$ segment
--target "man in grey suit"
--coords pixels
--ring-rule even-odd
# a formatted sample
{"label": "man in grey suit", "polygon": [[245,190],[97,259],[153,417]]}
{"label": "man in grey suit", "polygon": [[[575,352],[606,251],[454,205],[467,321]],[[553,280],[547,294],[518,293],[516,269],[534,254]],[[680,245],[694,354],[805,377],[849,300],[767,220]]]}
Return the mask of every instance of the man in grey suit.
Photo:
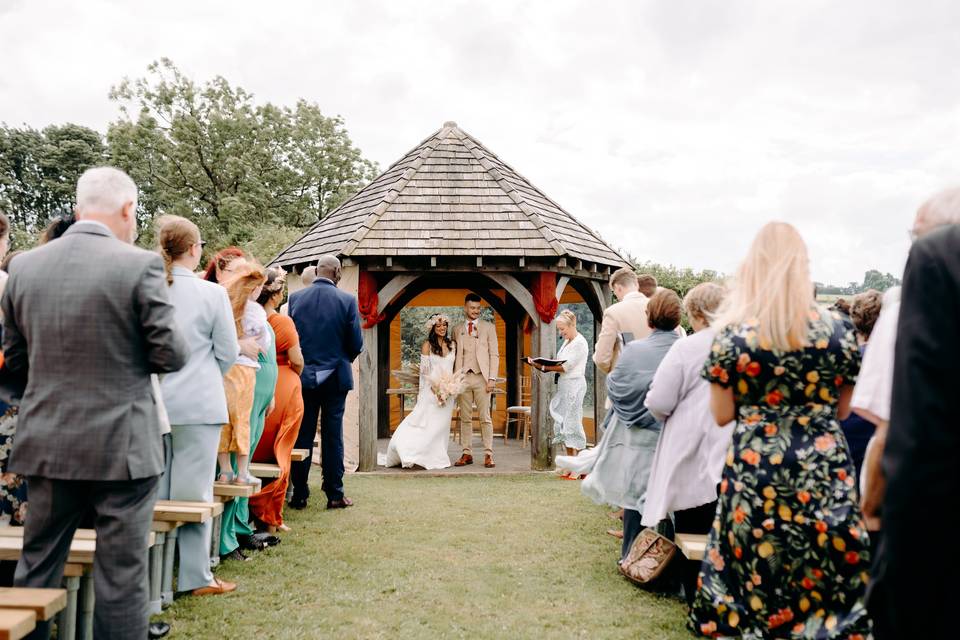
{"label": "man in grey suit", "polygon": [[[5,367],[28,378],[20,409],[17,436],[9,463],[10,470],[27,476],[31,506],[26,520],[23,553],[14,576],[17,587],[59,587],[73,534],[84,515],[93,515],[96,531],[94,638],[143,640],[148,634],[147,542],[159,477],[163,470],[163,450],[150,374],[176,371],[186,364],[189,348],[177,329],[160,256],[132,246],[136,236],[137,187],[125,173],[105,166],[86,171],[77,182],[77,223],[59,239],[23,254],[12,265],[3,301]],[[36,637],[45,636],[49,629],[37,629]]]}

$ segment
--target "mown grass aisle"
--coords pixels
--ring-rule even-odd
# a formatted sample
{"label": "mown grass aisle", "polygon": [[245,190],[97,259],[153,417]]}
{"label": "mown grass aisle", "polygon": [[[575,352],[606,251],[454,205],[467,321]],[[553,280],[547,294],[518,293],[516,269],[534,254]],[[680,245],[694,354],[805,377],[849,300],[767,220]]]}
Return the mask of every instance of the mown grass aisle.
{"label": "mown grass aisle", "polygon": [[229,596],[179,599],[163,616],[173,627],[171,638],[190,638],[688,638],[682,604],[639,591],[616,574],[614,564],[618,542],[603,533],[610,524],[602,509],[581,498],[577,483],[560,481],[548,475],[470,478],[401,477],[347,477],[347,490],[358,506],[344,511],[326,512],[320,499],[305,512],[289,511],[288,522],[293,528],[280,546],[256,555],[247,563],[228,563],[217,570],[220,576],[241,583],[238,592]]}

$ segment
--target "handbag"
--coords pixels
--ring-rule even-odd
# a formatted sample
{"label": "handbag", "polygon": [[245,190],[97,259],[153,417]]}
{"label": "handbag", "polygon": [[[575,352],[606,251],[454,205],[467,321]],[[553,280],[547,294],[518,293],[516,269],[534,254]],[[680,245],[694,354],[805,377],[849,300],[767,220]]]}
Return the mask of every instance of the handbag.
{"label": "handbag", "polygon": [[669,539],[650,528],[646,528],[637,535],[633,542],[627,555],[620,564],[619,570],[622,575],[635,584],[649,589],[671,562],[676,552],[676,545]]}

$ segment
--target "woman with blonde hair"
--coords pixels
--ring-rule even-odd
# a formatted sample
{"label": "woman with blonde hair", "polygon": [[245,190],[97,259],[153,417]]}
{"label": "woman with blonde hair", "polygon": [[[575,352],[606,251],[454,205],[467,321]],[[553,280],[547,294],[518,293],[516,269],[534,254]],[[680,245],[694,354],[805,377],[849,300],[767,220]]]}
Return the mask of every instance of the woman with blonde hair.
{"label": "woman with blonde hair", "polygon": [[[586,447],[586,438],[583,426],[583,404],[587,388],[585,375],[589,349],[585,338],[577,330],[577,322],[575,314],[568,309],[563,309],[559,314],[556,320],[557,331],[564,340],[555,359],[566,361],[562,364],[550,366],[538,365],[530,358],[526,360],[539,371],[557,373],[557,388],[549,407],[550,414],[554,423],[553,445],[564,445],[567,456],[574,456]],[[579,477],[568,471],[559,477],[569,480],[575,480]]]}
{"label": "woman with blonde hair", "polygon": [[[175,310],[177,322],[190,348],[190,358],[182,370],[163,376],[161,389],[171,427],[171,451],[159,491],[160,499],[212,502],[221,426],[228,418],[223,376],[235,363],[239,350],[230,302],[224,288],[195,276],[201,257],[203,244],[198,227],[187,219],[177,216],[162,216],[157,225],[159,249],[166,268],[170,300]],[[235,590],[237,585],[214,578],[210,570],[209,554],[212,525],[208,522],[186,525],[180,528],[177,542],[180,558],[177,589],[199,595],[220,594]]]}
{"label": "woman with blonde hair", "polygon": [[849,414],[849,403],[861,360],[851,323],[815,305],[806,247],[797,230],[787,223],[773,222],[761,228],[736,276],[716,325],[718,331],[702,373],[711,384],[711,410],[718,426],[737,421],[722,475],[718,507],[708,541],[691,615],[691,628],[702,636],[829,638],[867,638],[871,626],[863,601],[869,563],[868,536],[856,502],[855,474],[837,418]]}

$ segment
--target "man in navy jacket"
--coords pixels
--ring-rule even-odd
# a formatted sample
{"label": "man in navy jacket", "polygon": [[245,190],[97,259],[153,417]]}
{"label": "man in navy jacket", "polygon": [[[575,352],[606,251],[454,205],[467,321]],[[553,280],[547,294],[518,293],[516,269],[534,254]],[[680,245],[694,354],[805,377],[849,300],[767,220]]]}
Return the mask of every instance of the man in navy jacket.
{"label": "man in navy jacket", "polygon": [[343,482],[344,467],[343,416],[347,394],[353,387],[352,363],[363,350],[357,298],[336,288],[341,276],[341,264],[335,256],[321,256],[316,269],[316,280],[306,288],[291,294],[289,301],[289,314],[296,326],[305,363],[301,376],[304,405],[304,415],[295,448],[307,449],[311,452],[305,461],[291,463],[293,495],[289,506],[296,509],[305,509],[309,496],[308,480],[319,417],[321,440],[322,488],[327,498],[327,508],[346,508],[354,503],[344,495]]}

